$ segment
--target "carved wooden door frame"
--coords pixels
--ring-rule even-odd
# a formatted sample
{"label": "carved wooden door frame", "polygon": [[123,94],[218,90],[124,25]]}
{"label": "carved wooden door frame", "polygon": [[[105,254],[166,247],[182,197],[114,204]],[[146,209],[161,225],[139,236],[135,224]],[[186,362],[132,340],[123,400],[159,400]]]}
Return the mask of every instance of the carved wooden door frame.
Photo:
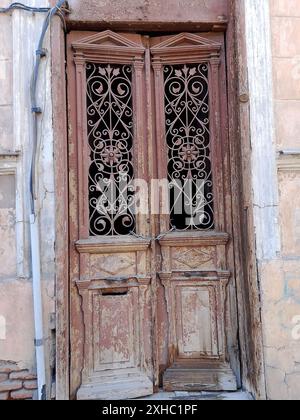
{"label": "carved wooden door frame", "polygon": [[[247,116],[248,108],[247,104],[243,105],[243,110],[239,120],[236,92],[239,80],[243,89],[247,89],[247,76],[244,67],[238,68],[235,59],[237,51],[236,37],[239,36],[240,58],[245,56],[245,49],[243,32],[237,35],[237,30],[243,28],[243,8],[233,6],[232,11],[232,16],[237,15],[238,28],[235,28],[231,19],[226,32],[226,25],[212,27],[227,34],[227,69],[229,112],[231,187],[233,194],[233,213],[235,221],[233,226],[234,238],[234,259],[235,263],[239,311],[239,336],[243,369],[243,384],[251,391],[260,393],[262,389],[261,373],[262,360],[259,333],[259,312],[258,293],[255,287],[256,278],[251,269],[254,253],[247,257],[243,257],[244,250],[249,246],[249,252],[254,249],[253,235],[247,236],[243,226],[243,216],[241,206],[243,198],[249,205],[251,197],[241,190],[241,171],[240,156],[248,152],[242,153],[240,148],[243,144],[244,150],[248,150],[249,130],[249,122]],[[73,398],[74,394],[70,389],[69,342],[69,252],[68,223],[69,219],[68,172],[68,133],[66,113],[67,106],[66,97],[66,80],[62,75],[65,71],[65,38],[58,19],[51,30],[51,43],[53,47],[52,62],[53,88],[55,156],[55,172],[57,197],[56,204],[57,236],[56,249],[56,258],[57,280],[56,288],[57,314],[57,336],[56,345],[57,349],[56,358],[57,362],[56,389],[56,399],[68,399]],[[242,123],[243,137],[238,136],[238,128]],[[192,31],[196,31],[196,26],[191,24],[188,28]],[[167,23],[162,30],[168,30]],[[151,60],[146,54],[145,60]],[[256,328],[251,330],[251,325]],[[127,27],[127,23],[122,26]]]}
{"label": "carved wooden door frame", "polygon": [[[151,393],[152,385],[158,389],[161,372],[159,346],[164,337],[160,335],[158,324],[163,321],[159,312],[157,297],[160,287],[158,275],[164,287],[167,303],[165,321],[169,325],[167,370],[164,376],[165,389],[181,390],[186,388],[193,378],[194,389],[233,390],[237,388],[235,376],[239,378],[238,364],[235,339],[237,335],[236,327],[235,278],[229,267],[233,270],[232,227],[229,223],[231,212],[228,167],[228,138],[227,127],[224,36],[216,34],[201,35],[185,33],[163,38],[152,38],[153,44],[144,49],[143,43],[148,43],[150,39],[136,35],[123,35],[108,31],[88,35],[78,32],[68,35],[69,107],[71,133],[69,138],[70,150],[70,245],[71,337],[72,367],[71,383],[72,397],[88,399],[100,395],[104,398],[109,398],[110,382],[100,351],[97,319],[92,315],[114,301],[120,307],[125,300],[118,297],[120,291],[125,293],[132,323],[130,339],[134,361],[123,363],[110,363],[112,374],[124,383],[119,395],[116,390],[115,398],[141,396]],[[164,83],[163,66],[197,64],[207,71],[210,117],[211,158],[214,204],[214,231],[170,232],[170,216],[160,214],[158,219],[151,214],[137,217],[136,226],[137,236],[101,237],[91,237],[89,223],[89,173],[86,88],[86,69],[89,62],[98,65],[131,65],[133,69],[132,80],[135,142],[133,157],[137,177],[147,182],[158,175],[158,180],[167,179],[167,153],[165,137]],[[183,318],[178,318],[175,311],[179,310],[178,304],[191,289],[201,299],[207,300],[209,321],[208,332],[211,343],[203,342],[203,346],[211,346],[207,356],[202,355],[186,358],[183,333],[178,330],[178,322],[183,323]],[[108,268],[107,263],[119,265],[120,254],[130,267],[127,276],[117,285],[110,280],[118,273]],[[192,251],[197,252],[197,264],[190,270],[182,261],[180,270],[175,251],[192,256]],[[153,121],[152,112],[155,103],[156,144],[151,134]],[[183,356],[176,355],[172,349],[181,347]],[[160,240],[150,241],[153,230]],[[203,263],[200,254],[211,255]],[[114,68],[103,68],[103,72],[112,73]],[[155,155],[159,156],[157,166],[154,170]],[[209,340],[203,331],[201,340]],[[115,299],[108,298],[108,293],[114,293]],[[231,310],[225,303],[229,298]],[[205,365],[210,366],[208,377]],[[147,167],[148,158],[153,169]],[[117,307],[105,311],[119,311]],[[197,69],[186,70],[194,73]]]}

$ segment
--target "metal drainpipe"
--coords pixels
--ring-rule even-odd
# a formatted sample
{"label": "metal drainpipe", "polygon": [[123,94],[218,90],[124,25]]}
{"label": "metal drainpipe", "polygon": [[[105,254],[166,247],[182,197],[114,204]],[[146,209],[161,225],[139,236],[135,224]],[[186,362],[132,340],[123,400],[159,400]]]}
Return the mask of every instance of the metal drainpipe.
{"label": "metal drainpipe", "polygon": [[43,311],[42,296],[41,273],[40,245],[39,224],[37,200],[36,181],[37,145],[38,130],[37,127],[37,120],[38,116],[42,111],[37,105],[37,84],[41,59],[46,54],[43,49],[44,39],[52,18],[64,4],[66,0],[60,0],[48,13],[44,23],[36,54],[36,59],[31,84],[31,101],[33,121],[32,122],[32,157],[31,162],[30,185],[31,208],[30,209],[30,230],[31,256],[33,287],[34,321],[35,327],[35,342],[38,388],[38,400],[46,400],[46,377],[45,354],[45,349],[43,325]]}
{"label": "metal drainpipe", "polygon": [[46,378],[45,355],[44,343],[43,324],[42,292],[41,283],[40,245],[39,234],[39,225],[37,216],[34,214],[30,214],[30,228],[31,250],[32,273],[33,285],[34,320],[35,328],[35,341],[36,363],[37,369],[38,391],[38,400],[46,400]]}

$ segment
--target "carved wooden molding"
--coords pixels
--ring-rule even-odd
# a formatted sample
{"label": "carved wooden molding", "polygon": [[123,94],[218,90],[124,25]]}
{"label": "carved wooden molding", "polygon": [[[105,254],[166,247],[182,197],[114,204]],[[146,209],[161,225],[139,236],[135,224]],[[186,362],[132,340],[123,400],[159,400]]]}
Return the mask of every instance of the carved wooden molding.
{"label": "carved wooden molding", "polygon": [[186,33],[182,33],[169,39],[150,49],[153,56],[153,63],[166,63],[170,64],[181,63],[188,63],[201,62],[202,60],[213,59],[219,60],[221,49],[221,44],[194,34]]}
{"label": "carved wooden molding", "polygon": [[203,247],[181,247],[172,247],[172,268],[180,270],[194,270],[199,269],[204,267],[207,269],[215,269],[217,256],[217,251],[215,246]]}
{"label": "carved wooden molding", "polygon": [[175,272],[175,271],[167,273],[163,272],[158,273],[160,278],[164,285],[171,281],[197,281],[201,280],[206,281],[220,281],[220,280],[228,282],[231,276],[230,271],[224,270],[219,270],[217,271],[209,272],[205,271],[191,272],[184,273],[180,272]]}
{"label": "carved wooden molding", "polygon": [[79,240],[76,244],[76,248],[79,253],[100,254],[127,252],[146,251],[150,246],[150,240],[145,240],[133,237],[128,237],[92,237],[86,240]]}
{"label": "carved wooden molding", "polygon": [[72,44],[72,46],[75,51],[74,59],[77,64],[86,61],[91,61],[97,63],[108,63],[106,62],[121,64],[129,64],[135,61],[142,61],[146,49],[141,45],[135,43],[125,38],[120,35],[109,30],[87,37]]}
{"label": "carved wooden molding", "polygon": [[183,247],[191,246],[191,247],[195,246],[212,245],[210,246],[221,245],[226,245],[230,239],[229,234],[225,233],[211,232],[178,232],[168,234],[162,238],[159,242],[161,246],[169,246],[174,247],[185,246]]}
{"label": "carved wooden molding", "polygon": [[119,289],[136,287],[143,286],[148,286],[151,281],[151,277],[131,276],[127,277],[129,278],[119,279],[96,279],[89,281],[77,281],[76,284],[79,290],[92,290],[113,289]]}

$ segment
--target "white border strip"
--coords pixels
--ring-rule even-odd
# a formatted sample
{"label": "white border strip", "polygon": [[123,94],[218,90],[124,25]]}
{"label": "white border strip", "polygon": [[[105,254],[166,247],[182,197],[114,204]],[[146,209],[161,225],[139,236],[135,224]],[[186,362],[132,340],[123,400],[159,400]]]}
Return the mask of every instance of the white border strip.
{"label": "white border strip", "polygon": [[280,239],[278,221],[278,190],[275,141],[272,69],[271,30],[269,1],[263,0],[245,0],[245,8],[247,52],[249,87],[250,91],[250,116],[252,159],[252,176],[254,211],[254,220],[256,233],[257,255],[258,260],[267,259],[275,259],[280,251]]}

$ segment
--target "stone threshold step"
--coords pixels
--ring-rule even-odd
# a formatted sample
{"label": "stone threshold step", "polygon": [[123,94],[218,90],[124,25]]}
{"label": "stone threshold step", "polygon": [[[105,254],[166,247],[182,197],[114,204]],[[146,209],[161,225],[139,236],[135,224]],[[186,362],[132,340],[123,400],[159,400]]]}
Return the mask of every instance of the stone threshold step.
{"label": "stone threshold step", "polygon": [[154,400],[167,401],[198,401],[205,400],[209,401],[210,400],[215,401],[219,400],[228,401],[249,401],[254,399],[249,393],[240,391],[236,392],[165,392],[161,391],[148,397],[139,398],[139,400],[151,400],[156,401]]}

